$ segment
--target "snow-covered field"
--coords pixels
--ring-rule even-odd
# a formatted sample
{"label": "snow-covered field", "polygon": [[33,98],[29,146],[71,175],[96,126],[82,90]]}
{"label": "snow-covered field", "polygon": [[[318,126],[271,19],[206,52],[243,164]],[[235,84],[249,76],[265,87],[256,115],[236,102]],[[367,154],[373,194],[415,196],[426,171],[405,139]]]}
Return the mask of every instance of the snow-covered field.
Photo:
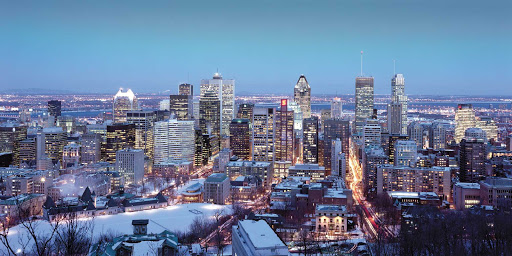
{"label": "snow-covered field", "polygon": [[[166,229],[170,231],[186,231],[196,216],[204,216],[211,219],[217,211],[221,211],[225,214],[230,214],[231,210],[229,206],[200,203],[175,205],[164,208],[135,212],[122,213],[115,215],[99,216],[93,219],[94,223],[93,237],[96,238],[102,234],[111,231],[122,234],[132,234],[133,231],[131,221],[135,219],[149,219],[148,229],[148,233],[160,233]],[[16,249],[20,248],[19,239],[26,239],[27,233],[21,226],[17,226],[10,229],[9,234],[9,239]],[[38,233],[42,235],[50,231],[50,223],[41,220],[37,227]],[[0,244],[0,252],[6,249]]]}

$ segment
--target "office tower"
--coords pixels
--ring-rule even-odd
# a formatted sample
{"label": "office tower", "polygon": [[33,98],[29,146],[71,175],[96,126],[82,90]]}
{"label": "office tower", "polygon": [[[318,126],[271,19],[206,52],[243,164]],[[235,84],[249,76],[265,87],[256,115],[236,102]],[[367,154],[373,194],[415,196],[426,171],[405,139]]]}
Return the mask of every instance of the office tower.
{"label": "office tower", "polygon": [[455,112],[455,120],[456,124],[455,129],[455,142],[458,143],[464,138],[465,130],[472,127],[476,127],[476,118],[475,113],[471,104],[458,104],[458,106]]}
{"label": "office tower", "polygon": [[449,167],[440,167],[436,166],[432,167],[413,167],[403,166],[381,165],[377,168],[377,194],[381,194],[385,192],[395,191],[416,192],[433,192],[444,198],[442,199],[448,201],[451,196],[451,173]]}
{"label": "office tower", "polygon": [[371,117],[373,112],[374,106],[374,77],[357,77],[355,87],[355,133],[362,133],[363,127],[367,119]]}
{"label": "office tower", "polygon": [[382,148],[378,146],[371,146],[365,148],[362,153],[362,168],[363,176],[362,174],[363,193],[366,195],[376,195],[377,179],[377,166],[384,164],[388,164],[389,160],[388,156]]}
{"label": "office tower", "polygon": [[20,146],[20,142],[27,138],[27,126],[17,124],[13,123],[4,123],[0,125],[0,153],[8,152],[12,152],[12,164],[18,166],[20,161],[19,154]]}
{"label": "office tower", "polygon": [[233,119],[230,125],[230,148],[233,152],[233,155],[237,156],[240,159],[247,160],[251,160],[251,138],[250,123],[248,119],[244,119],[236,118],[238,119]]}
{"label": "office tower", "polygon": [[275,125],[276,129],[275,136],[275,161],[290,161],[293,165],[295,162],[295,154],[294,148],[295,144],[294,123],[294,118],[293,111],[288,111],[287,106],[288,104],[286,98],[281,100],[280,110],[276,111]]}
{"label": "office tower", "polygon": [[336,119],[341,119],[343,115],[342,110],[342,103],[341,98],[336,97],[332,100],[331,105],[331,118]]}
{"label": "office tower", "polygon": [[77,166],[80,164],[81,160],[81,156],[80,151],[81,153],[81,146],[78,144],[73,142],[63,147],[63,159],[62,164],[64,168],[68,167]]}
{"label": "office tower", "polygon": [[164,121],[156,122],[154,129],[154,164],[160,164],[170,162],[178,163],[185,162],[194,162],[195,134],[194,125],[193,121],[178,120],[174,119],[170,119]]}
{"label": "office tower", "polygon": [[209,92],[213,92],[213,95],[207,97],[216,97],[220,102],[220,134],[219,138],[222,136],[229,136],[229,125],[231,121],[234,117],[234,112],[235,104],[234,106],[235,94],[235,80],[224,80],[220,73],[215,73],[212,79],[205,79],[201,81],[201,93],[200,95],[202,99]]}
{"label": "office tower", "polygon": [[74,117],[72,116],[67,115],[63,116],[58,116],[56,120],[56,125],[57,127],[61,127],[64,131],[65,132],[69,134],[74,133],[76,130],[76,121]]}
{"label": "office tower", "polygon": [[133,149],[123,149],[117,151],[115,159],[116,159],[115,164],[116,171],[125,179],[125,185],[134,184],[141,184],[144,176],[144,154],[143,150]]}
{"label": "office tower", "polygon": [[20,141],[19,146],[19,163],[15,163],[13,160],[13,165],[18,165],[20,166],[24,164],[27,166],[34,166],[36,163],[36,138],[30,138]]}
{"label": "office tower", "polygon": [[402,134],[404,135],[396,134],[390,134],[386,133],[388,134],[382,134],[382,146],[386,153],[389,157],[389,164],[393,164],[395,159],[395,145],[397,141],[405,140],[409,140],[409,139],[408,135]]}
{"label": "office tower", "polygon": [[396,134],[405,134],[407,131],[407,120],[408,102],[408,98],[405,94],[404,87],[405,82],[402,74],[395,74],[391,81],[391,102],[388,106],[388,129],[389,133]]}
{"label": "office tower", "polygon": [[465,132],[465,138],[468,139],[478,139],[484,141],[484,142],[487,141],[487,136],[485,131],[480,128],[467,128]]}
{"label": "office tower", "polygon": [[203,134],[201,129],[195,129],[195,144],[194,164],[196,167],[200,167],[208,164],[209,157],[211,156],[211,149],[209,135],[207,134]]}
{"label": "office tower", "polygon": [[192,96],[190,95],[170,95],[170,100],[169,109],[171,113],[171,115],[175,115],[173,117],[179,120],[192,120],[193,118],[193,103]]}
{"label": "office tower", "polygon": [[274,108],[255,108],[254,111],[252,126],[253,124],[252,139],[252,161],[275,162],[275,127],[276,123],[275,116],[275,112],[276,112]]}
{"label": "office tower", "polygon": [[127,149],[133,149],[135,146],[135,124],[125,123],[115,123],[111,125],[107,125],[107,129],[106,148],[105,152],[106,154],[106,161],[111,163],[115,163],[116,159],[116,152],[120,150]]}
{"label": "office tower", "polygon": [[294,101],[300,106],[303,116],[303,118],[310,118],[311,116],[311,89],[309,85],[305,76],[301,75],[298,80],[294,88]]}
{"label": "office tower", "polygon": [[104,124],[91,124],[86,126],[87,133],[92,133],[97,134],[100,136],[101,140],[101,146],[100,148],[101,152],[100,157],[100,161],[106,161],[107,157],[106,153],[107,135],[107,124],[103,123]]}
{"label": "office tower", "polygon": [[243,103],[238,105],[237,118],[242,119],[246,119],[250,121],[252,121],[253,115],[254,104],[250,103]]}
{"label": "office tower", "polygon": [[61,101],[55,100],[51,100],[49,101],[48,102],[48,115],[54,117],[55,119],[59,116],[61,116]]}
{"label": "office tower", "polygon": [[490,117],[480,117],[477,121],[477,125],[475,126],[485,131],[486,135],[486,141],[491,140],[497,141],[498,137],[498,128],[496,124],[492,118]]}
{"label": "office tower", "polygon": [[121,123],[126,122],[126,112],[133,110],[138,110],[139,108],[136,96],[134,94],[130,88],[126,91],[121,87],[115,96],[114,95],[113,102],[113,123]]}
{"label": "office tower", "polygon": [[48,128],[43,128],[41,133],[42,137],[41,143],[41,147],[44,148],[44,152],[41,152],[42,156],[46,155],[50,159],[54,161],[60,161],[62,164],[63,149],[66,144],[67,136],[65,132],[59,127],[52,127]]}
{"label": "office tower", "polygon": [[365,147],[372,145],[377,146],[381,144],[381,137],[382,129],[377,119],[368,119],[366,123],[363,128],[363,140]]}
{"label": "office tower", "polygon": [[179,85],[179,95],[188,95],[193,97],[193,85],[185,83]]}
{"label": "office tower", "polygon": [[81,135],[81,162],[85,164],[89,164],[99,162],[101,159],[101,145],[102,139],[100,134],[89,132],[90,133],[85,133]]}
{"label": "office tower", "polygon": [[140,149],[144,151],[145,155],[151,158],[153,155],[153,126],[156,119],[156,115],[154,111],[149,111],[137,110],[135,111],[129,111],[126,113],[127,123],[135,124],[135,144],[134,149]]}
{"label": "office tower", "polygon": [[340,139],[336,138],[337,139],[332,141],[332,146],[331,153],[332,151],[331,161],[332,159],[331,166],[331,175],[335,176],[340,177],[344,180],[346,175],[346,162],[345,155],[342,151],[342,143]]}
{"label": "office tower", "polygon": [[320,122],[322,125],[324,121],[328,119],[331,119],[331,110],[329,109],[322,109],[320,113]]}
{"label": "office tower", "polygon": [[331,150],[331,142],[337,138],[340,138],[342,143],[342,153],[345,153],[346,158],[350,157],[349,156],[349,151],[350,129],[350,122],[345,120],[335,119],[329,119],[324,121],[324,138],[323,159],[323,163],[328,175],[330,174],[331,168],[331,157],[332,153]]}
{"label": "office tower", "polygon": [[418,148],[420,149],[424,148],[425,143],[424,140],[424,135],[427,131],[425,125],[419,122],[411,122],[407,127],[407,133],[405,134],[408,134],[410,140],[412,140],[416,142]]}
{"label": "office tower", "polygon": [[302,137],[303,125],[303,119],[304,121],[303,114],[301,108],[296,102],[292,101],[288,101],[288,109],[289,111],[293,111],[294,115],[294,131],[297,138],[301,138]]}
{"label": "office tower", "polygon": [[429,137],[430,147],[436,150],[446,148],[446,128],[443,124],[438,122],[434,122],[430,127],[429,125]]}
{"label": "office tower", "polygon": [[200,102],[200,115],[199,126],[203,133],[204,134],[208,134],[220,137],[221,121],[221,102],[214,91],[210,90],[201,95]]}
{"label": "office tower", "polygon": [[398,140],[400,141],[396,141],[394,149],[395,151],[394,158],[394,165],[397,166],[410,166],[414,167],[416,163],[417,159],[417,146],[415,141],[409,140]]}
{"label": "office tower", "polygon": [[226,174],[222,173],[213,173],[205,180],[204,185],[204,202],[214,204],[220,204],[222,205],[226,203],[228,198],[230,194],[230,179]]}
{"label": "office tower", "polygon": [[483,140],[479,139],[467,138],[469,139],[464,139],[460,142],[459,157],[459,180],[462,182],[478,182],[486,177],[486,173],[485,169],[486,151],[486,146]]}
{"label": "office tower", "polygon": [[317,116],[311,116],[313,117],[304,119],[303,124],[303,163],[310,163],[314,164],[318,163],[319,157],[319,124]]}
{"label": "office tower", "polygon": [[269,188],[272,183],[272,179],[274,171],[273,168],[273,164],[268,162],[246,161],[232,161],[227,164],[226,168],[226,172],[231,179],[233,180],[240,176],[254,176],[259,178],[263,183],[263,187]]}

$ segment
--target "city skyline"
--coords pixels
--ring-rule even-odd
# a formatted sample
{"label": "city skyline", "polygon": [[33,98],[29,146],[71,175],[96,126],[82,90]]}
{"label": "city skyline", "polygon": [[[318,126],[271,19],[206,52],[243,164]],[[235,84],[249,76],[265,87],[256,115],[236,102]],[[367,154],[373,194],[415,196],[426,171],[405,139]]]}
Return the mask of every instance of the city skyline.
{"label": "city skyline", "polygon": [[[314,94],[353,94],[354,78],[360,74],[360,50],[364,51],[364,75],[375,77],[375,94],[389,94],[389,83],[395,72],[393,62],[396,61],[396,73],[402,73],[407,79],[407,94],[496,95],[496,91],[505,90],[511,83],[512,52],[508,46],[512,41],[512,36],[507,32],[512,23],[506,12],[511,3],[503,1],[495,1],[483,7],[476,1],[467,1],[462,4],[438,2],[395,2],[341,3],[330,1],[315,3],[305,1],[292,4],[287,1],[255,3],[234,3],[217,1],[196,3],[180,2],[144,4],[131,2],[121,5],[115,3],[105,4],[57,3],[53,6],[34,2],[27,6],[12,2],[5,4],[4,25],[0,30],[7,40],[0,41],[0,69],[4,71],[0,79],[1,90],[38,88],[107,93],[123,87],[142,93],[169,91],[176,94],[179,83],[187,82],[199,87],[201,79],[207,79],[218,70],[227,79],[236,79],[239,93],[289,93],[299,74],[305,74]],[[214,19],[208,19],[211,12],[222,13]],[[494,36],[500,34],[500,40],[494,40]]]}

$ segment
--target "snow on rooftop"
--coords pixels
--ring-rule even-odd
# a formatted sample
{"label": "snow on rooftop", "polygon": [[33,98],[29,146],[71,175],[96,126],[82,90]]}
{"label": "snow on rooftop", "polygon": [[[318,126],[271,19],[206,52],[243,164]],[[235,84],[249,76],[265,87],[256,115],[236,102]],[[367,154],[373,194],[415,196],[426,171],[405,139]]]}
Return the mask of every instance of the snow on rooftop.
{"label": "snow on rooftop", "polygon": [[281,240],[265,221],[263,220],[256,221],[252,220],[243,220],[239,221],[238,225],[244,229],[255,248],[266,248],[278,246],[285,246]]}

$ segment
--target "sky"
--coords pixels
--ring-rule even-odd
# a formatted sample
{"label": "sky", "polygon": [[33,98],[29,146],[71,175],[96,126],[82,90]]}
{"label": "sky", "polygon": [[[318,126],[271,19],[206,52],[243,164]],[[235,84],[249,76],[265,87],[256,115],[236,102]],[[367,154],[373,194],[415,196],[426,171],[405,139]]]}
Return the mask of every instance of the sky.
{"label": "sky", "polygon": [[390,94],[390,80],[394,73],[393,60],[396,72],[404,74],[407,94],[457,95],[512,95],[512,1],[477,1],[361,0],[313,1],[293,0],[229,1],[125,1],[0,1],[0,90],[37,88],[83,92],[115,93],[120,87],[130,88],[136,93],[163,92],[177,93],[179,83],[188,82],[194,84],[197,92],[201,79],[210,78],[218,70],[225,78],[236,79],[236,92],[292,94],[294,85],[301,74],[306,75],[313,94],[354,94],[355,79],[360,73],[360,52],[364,51],[363,74],[375,77],[375,93]]}

